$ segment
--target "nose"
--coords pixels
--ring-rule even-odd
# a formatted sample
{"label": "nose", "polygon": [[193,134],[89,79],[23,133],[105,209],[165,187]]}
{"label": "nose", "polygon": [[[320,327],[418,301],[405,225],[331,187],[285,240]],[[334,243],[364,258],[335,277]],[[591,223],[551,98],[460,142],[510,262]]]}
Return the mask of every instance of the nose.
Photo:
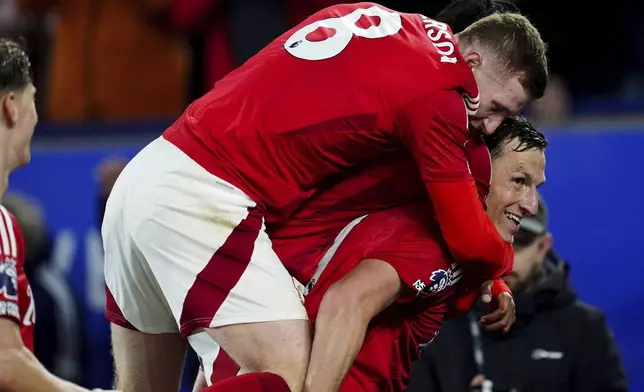
{"label": "nose", "polygon": [[494,133],[496,130],[501,124],[503,120],[503,116],[493,115],[485,118],[482,122],[483,123],[482,127],[483,131],[486,135],[490,135]]}
{"label": "nose", "polygon": [[521,208],[523,211],[524,215],[529,216],[535,216],[538,212],[538,193],[536,187],[532,187],[527,193],[521,204]]}

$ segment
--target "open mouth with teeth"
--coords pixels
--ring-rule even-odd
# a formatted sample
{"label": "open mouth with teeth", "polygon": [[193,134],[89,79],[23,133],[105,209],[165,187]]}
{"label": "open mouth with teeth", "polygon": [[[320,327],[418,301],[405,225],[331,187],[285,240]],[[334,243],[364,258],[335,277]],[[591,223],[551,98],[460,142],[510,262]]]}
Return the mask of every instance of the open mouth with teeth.
{"label": "open mouth with teeth", "polygon": [[521,225],[520,224],[521,218],[517,215],[508,212],[504,212],[506,218],[516,225],[517,227]]}

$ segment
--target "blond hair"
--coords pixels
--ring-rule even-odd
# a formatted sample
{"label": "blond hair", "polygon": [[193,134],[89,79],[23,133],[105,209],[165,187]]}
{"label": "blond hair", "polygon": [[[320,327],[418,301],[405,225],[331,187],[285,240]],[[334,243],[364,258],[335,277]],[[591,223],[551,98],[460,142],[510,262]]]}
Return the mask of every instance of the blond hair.
{"label": "blond hair", "polygon": [[515,13],[494,13],[475,22],[458,34],[460,42],[471,43],[477,43],[486,47],[495,55],[501,69],[511,75],[520,75],[520,82],[534,100],[540,98],[544,95],[548,80],[547,48],[539,32],[526,17]]}

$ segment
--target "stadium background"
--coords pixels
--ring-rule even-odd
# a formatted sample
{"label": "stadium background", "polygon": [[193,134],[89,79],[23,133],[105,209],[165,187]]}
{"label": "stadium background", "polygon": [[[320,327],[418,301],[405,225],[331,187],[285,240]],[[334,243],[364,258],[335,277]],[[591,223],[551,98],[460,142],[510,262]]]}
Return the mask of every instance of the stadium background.
{"label": "stadium background", "polygon": [[[550,47],[552,68],[556,83],[542,103],[529,109],[548,135],[551,143],[547,156],[547,182],[542,191],[550,206],[552,231],[557,251],[572,264],[572,282],[583,300],[604,310],[615,335],[627,370],[631,391],[644,391],[644,349],[644,315],[640,308],[644,295],[641,236],[644,219],[644,180],[641,172],[644,167],[644,34],[637,28],[636,19],[644,16],[642,4],[635,1],[617,0],[600,7],[584,7],[577,1],[565,2],[572,11],[562,11],[560,1],[518,2],[541,30]],[[109,157],[131,157],[147,142],[160,134],[173,116],[114,118],[86,115],[71,120],[59,121],[47,109],[46,94],[39,102],[43,115],[34,140],[32,164],[12,175],[10,191],[27,195],[41,204],[54,242],[53,263],[61,272],[79,306],[77,330],[69,330],[84,342],[79,354],[83,382],[90,387],[108,387],[112,378],[109,351],[108,325],[103,316],[104,294],[100,235],[98,229],[99,198],[96,171],[100,162]],[[57,39],[52,26],[65,21],[63,17],[57,20],[55,6],[47,16],[49,28],[27,36],[27,45],[35,56],[39,89],[47,92],[49,61],[49,44]],[[185,37],[185,44],[192,49],[191,69],[184,77],[190,81],[190,97],[198,96],[207,77],[204,68],[203,36],[192,34]],[[22,36],[35,17],[29,10],[21,14],[24,24],[16,28],[2,12],[20,13],[29,1],[1,1],[0,6],[0,26],[5,34]],[[433,15],[447,2],[389,1],[384,3],[396,9]],[[234,6],[250,12],[266,6],[279,11],[289,9],[289,1],[237,1]],[[273,38],[265,31],[278,31],[280,27],[260,25],[252,26],[265,42]],[[311,0],[309,10],[320,7]]]}

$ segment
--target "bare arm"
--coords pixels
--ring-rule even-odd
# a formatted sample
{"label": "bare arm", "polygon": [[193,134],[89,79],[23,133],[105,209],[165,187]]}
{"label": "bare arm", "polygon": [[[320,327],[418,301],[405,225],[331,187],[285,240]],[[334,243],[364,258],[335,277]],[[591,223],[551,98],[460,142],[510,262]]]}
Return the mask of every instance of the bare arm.
{"label": "bare arm", "polygon": [[0,318],[0,390],[8,392],[86,392],[89,391],[56,377],[47,371],[24,345],[21,338],[18,325],[12,320]]}
{"label": "bare arm", "polygon": [[324,296],[317,316],[310,363],[306,379],[305,391],[312,392],[337,391],[350,368],[363,343],[367,328],[370,320],[397,299],[402,288],[402,283],[395,269],[383,260],[369,259],[363,261],[342,279],[331,286]]}

